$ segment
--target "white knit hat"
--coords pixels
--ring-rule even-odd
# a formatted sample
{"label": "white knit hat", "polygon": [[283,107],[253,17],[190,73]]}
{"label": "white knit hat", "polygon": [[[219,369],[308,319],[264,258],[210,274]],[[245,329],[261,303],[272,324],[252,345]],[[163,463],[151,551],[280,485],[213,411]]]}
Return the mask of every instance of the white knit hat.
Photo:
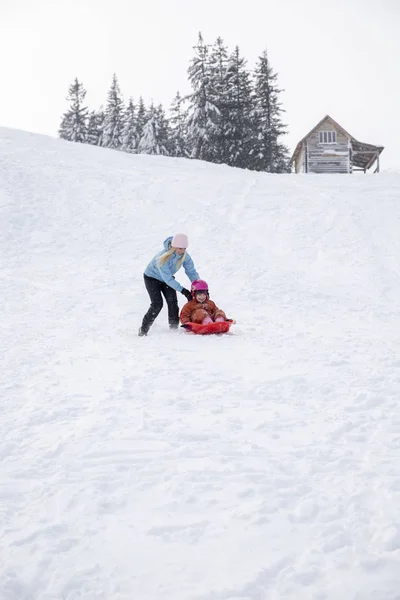
{"label": "white knit hat", "polygon": [[171,243],[171,246],[177,248],[185,248],[185,250],[188,246],[188,238],[186,234],[180,233],[178,233],[174,235],[174,236]]}

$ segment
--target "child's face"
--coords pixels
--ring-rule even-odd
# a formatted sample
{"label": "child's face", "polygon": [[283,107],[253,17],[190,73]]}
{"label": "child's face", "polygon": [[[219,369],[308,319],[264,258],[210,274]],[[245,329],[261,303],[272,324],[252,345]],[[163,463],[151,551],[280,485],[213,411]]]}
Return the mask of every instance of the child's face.
{"label": "child's face", "polygon": [[196,300],[201,303],[203,303],[206,301],[207,297],[207,292],[197,292],[195,295]]}

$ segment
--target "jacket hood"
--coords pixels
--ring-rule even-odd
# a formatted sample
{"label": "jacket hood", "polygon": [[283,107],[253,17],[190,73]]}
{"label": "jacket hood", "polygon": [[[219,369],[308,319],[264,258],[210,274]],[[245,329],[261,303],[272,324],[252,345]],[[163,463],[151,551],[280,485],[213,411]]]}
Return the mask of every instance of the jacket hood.
{"label": "jacket hood", "polygon": [[170,246],[171,241],[172,243],[173,236],[169,236],[164,242],[163,244],[165,251],[168,251]]}

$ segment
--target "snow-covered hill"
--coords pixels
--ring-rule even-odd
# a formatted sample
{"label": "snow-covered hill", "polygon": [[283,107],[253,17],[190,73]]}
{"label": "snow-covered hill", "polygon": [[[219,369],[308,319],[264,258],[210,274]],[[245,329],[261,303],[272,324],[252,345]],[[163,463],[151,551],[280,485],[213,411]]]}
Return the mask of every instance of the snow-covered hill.
{"label": "snow-covered hill", "polygon": [[[0,284],[1,290],[0,369],[0,600],[374,600],[400,600],[400,465],[400,174],[390,173],[373,176],[272,176],[180,159],[130,155],[0,128]],[[187,231],[191,254],[202,277],[209,282],[212,298],[237,322],[229,336],[201,337],[168,330],[165,308],[146,339],[136,335],[149,301],[142,282],[143,269],[167,235]],[[187,285],[184,273],[177,278]]]}

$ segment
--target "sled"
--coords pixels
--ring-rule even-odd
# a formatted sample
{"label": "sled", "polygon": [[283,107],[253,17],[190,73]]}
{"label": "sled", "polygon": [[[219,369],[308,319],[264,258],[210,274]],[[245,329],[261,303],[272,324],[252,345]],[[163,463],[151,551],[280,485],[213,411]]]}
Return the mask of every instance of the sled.
{"label": "sled", "polygon": [[182,325],[186,330],[195,334],[205,335],[214,334],[219,334],[226,333],[230,330],[231,325],[235,323],[235,320],[226,320],[228,321],[217,322],[213,322],[206,324],[202,324],[190,322]]}

